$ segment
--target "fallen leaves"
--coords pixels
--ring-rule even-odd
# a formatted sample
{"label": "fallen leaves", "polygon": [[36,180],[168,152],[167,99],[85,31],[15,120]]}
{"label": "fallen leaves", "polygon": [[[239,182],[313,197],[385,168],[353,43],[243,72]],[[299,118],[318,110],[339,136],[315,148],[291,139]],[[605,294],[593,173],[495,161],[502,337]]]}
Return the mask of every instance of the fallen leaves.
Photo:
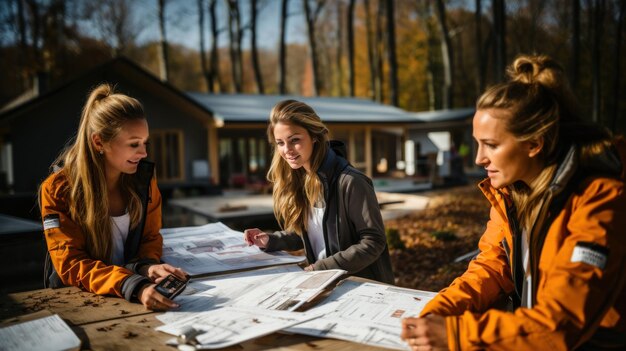
{"label": "fallen leaves", "polygon": [[430,291],[438,291],[447,286],[457,277],[463,273],[467,266],[467,262],[453,263],[454,259],[477,248],[477,243],[485,228],[488,219],[489,209],[488,203],[475,185],[471,185],[432,192],[424,195],[431,197],[427,208],[405,217],[391,220],[385,223],[387,230],[395,228],[406,247],[404,250],[392,249],[390,251],[397,286]]}

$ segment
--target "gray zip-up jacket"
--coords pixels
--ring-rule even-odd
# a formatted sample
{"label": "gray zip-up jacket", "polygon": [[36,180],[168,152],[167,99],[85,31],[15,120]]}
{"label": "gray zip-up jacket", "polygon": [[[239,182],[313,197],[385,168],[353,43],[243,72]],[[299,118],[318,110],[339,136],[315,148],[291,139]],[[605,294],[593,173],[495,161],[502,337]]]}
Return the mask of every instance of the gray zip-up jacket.
{"label": "gray zip-up jacket", "polygon": [[349,274],[394,285],[394,278],[382,218],[372,182],[367,176],[349,165],[346,159],[338,155],[335,151],[342,153],[343,143],[332,141],[324,162],[317,172],[323,184],[326,207],[323,218],[324,239],[327,257],[318,261],[313,253],[310,241],[306,232],[301,236],[294,232],[278,231],[269,235],[266,251],[305,249],[308,261],[313,264],[315,270],[336,269],[346,270]]}

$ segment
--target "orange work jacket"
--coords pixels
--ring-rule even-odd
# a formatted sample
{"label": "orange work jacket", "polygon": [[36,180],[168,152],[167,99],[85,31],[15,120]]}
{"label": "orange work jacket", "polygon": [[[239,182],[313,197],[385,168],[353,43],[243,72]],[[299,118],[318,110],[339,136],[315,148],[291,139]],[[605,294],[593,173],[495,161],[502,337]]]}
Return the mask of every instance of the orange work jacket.
{"label": "orange work jacket", "polygon": [[534,228],[545,228],[537,233],[531,231],[529,245],[530,258],[529,269],[532,273],[532,305],[518,308],[511,312],[493,308],[501,300],[516,293],[513,269],[514,265],[514,238],[507,214],[507,193],[493,188],[487,178],[478,185],[491,204],[490,219],[479,243],[480,254],[469,265],[467,271],[447,288],[442,290],[422,311],[421,316],[432,314],[446,316],[448,343],[450,350],[572,350],[582,346],[597,349],[626,349],[626,191],[617,160],[616,177],[598,176],[580,178],[576,181],[564,179],[574,183],[558,212],[540,214]]}
{"label": "orange work jacket", "polygon": [[162,254],[162,237],[159,232],[161,227],[161,196],[154,177],[149,177],[148,198],[144,206],[143,231],[140,231],[134,243],[130,243],[132,230],[129,234],[125,248],[125,256],[131,255],[124,266],[110,265],[100,260],[92,259],[86,249],[86,237],[79,225],[70,217],[68,205],[63,194],[69,184],[62,171],[50,175],[42,184],[40,192],[40,203],[42,218],[44,222],[44,232],[50,259],[56,273],[64,285],[75,286],[93,293],[103,295],[115,295],[130,300],[133,293],[138,286],[151,282],[146,278],[137,273],[141,265],[158,263]]}

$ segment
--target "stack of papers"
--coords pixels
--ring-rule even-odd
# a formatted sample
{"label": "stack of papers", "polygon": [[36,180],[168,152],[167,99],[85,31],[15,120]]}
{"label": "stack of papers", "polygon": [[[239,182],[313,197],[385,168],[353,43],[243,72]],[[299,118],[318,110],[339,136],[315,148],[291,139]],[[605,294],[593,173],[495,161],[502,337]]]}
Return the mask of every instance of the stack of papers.
{"label": "stack of papers", "polygon": [[218,222],[201,226],[161,229],[161,233],[163,237],[163,250],[162,261],[184,270],[192,276],[206,275],[241,270],[287,264],[294,264],[302,262],[307,258],[303,256],[294,256],[281,251],[268,253],[261,250],[256,246],[248,246],[243,239],[243,233],[231,229],[222,223]]}
{"label": "stack of papers", "polygon": [[[234,231],[221,223],[212,223],[205,226],[168,229],[163,229],[164,245],[163,261],[183,269],[194,276],[199,276],[248,269],[244,272],[193,279],[183,294],[175,299],[181,307],[177,310],[168,312],[157,317],[164,325],[156,329],[178,337],[167,343],[197,349],[208,349],[226,347],[281,330],[320,337],[333,338],[387,348],[405,350],[408,346],[400,338],[402,318],[418,316],[426,304],[436,293],[401,288],[384,284],[344,281],[320,304],[304,312],[294,312],[324,292],[327,287],[345,275],[347,271],[333,270],[306,272],[292,263],[302,262],[305,258],[281,253],[266,253],[253,246],[248,246],[243,240],[243,233]],[[186,339],[189,332],[193,339],[191,343]]]}

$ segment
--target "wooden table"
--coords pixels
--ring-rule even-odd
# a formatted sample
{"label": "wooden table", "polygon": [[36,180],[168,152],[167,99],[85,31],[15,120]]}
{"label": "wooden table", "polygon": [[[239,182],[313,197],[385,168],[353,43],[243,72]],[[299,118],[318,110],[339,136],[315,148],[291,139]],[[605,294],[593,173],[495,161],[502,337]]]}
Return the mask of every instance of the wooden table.
{"label": "wooden table", "polygon": [[[83,343],[81,349],[106,350],[176,350],[164,343],[173,336],[154,330],[162,323],[155,318],[158,313],[147,310],[140,304],[130,303],[120,298],[99,296],[82,291],[75,287],[57,289],[44,289],[18,293],[0,295],[0,326],[21,321],[28,318],[28,314],[45,311],[60,315],[70,326]],[[377,350],[380,348],[338,340],[319,338],[293,334],[276,333],[246,342],[223,350],[266,350],[270,349],[289,350]]]}

